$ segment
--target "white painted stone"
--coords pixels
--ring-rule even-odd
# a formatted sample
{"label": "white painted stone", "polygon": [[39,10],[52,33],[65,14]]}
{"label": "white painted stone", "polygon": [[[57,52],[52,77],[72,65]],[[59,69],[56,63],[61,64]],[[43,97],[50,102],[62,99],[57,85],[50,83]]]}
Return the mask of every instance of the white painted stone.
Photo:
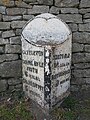
{"label": "white painted stone", "polygon": [[72,37],[71,32],[66,24],[59,19],[55,16],[51,14],[47,13],[46,13],[44,14],[43,14],[36,16],[34,20],[28,22],[24,27],[22,33],[22,62],[23,82],[23,91],[24,89],[26,95],[38,103],[41,107],[46,109],[48,110],[50,109],[60,101],[61,102],[63,98],[67,97],[69,93],[70,83],[70,75],[71,69],[70,71],[71,61],[71,49],[72,45],[71,41]]}
{"label": "white painted stone", "polygon": [[71,33],[67,25],[63,22],[61,21],[63,20],[60,20],[55,16],[48,13],[44,13],[46,14],[42,14],[38,16],[33,20],[29,22],[28,21],[27,27],[26,25],[22,33],[25,38],[30,42],[32,42],[36,44],[41,42],[42,44],[42,41],[48,44],[59,44],[65,41]]}

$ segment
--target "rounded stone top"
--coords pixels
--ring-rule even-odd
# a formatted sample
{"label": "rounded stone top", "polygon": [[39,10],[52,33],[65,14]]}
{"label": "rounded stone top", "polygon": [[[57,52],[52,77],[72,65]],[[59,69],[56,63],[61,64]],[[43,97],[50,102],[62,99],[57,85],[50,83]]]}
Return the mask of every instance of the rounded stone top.
{"label": "rounded stone top", "polygon": [[44,13],[44,14],[39,15],[35,17],[31,22],[31,20],[27,23],[23,29],[22,34],[22,35],[24,38],[26,40],[31,43],[41,45],[41,44],[44,45],[42,44],[50,45],[48,44],[52,45],[59,44],[63,42],[68,39],[71,35],[71,32],[68,26],[60,19],[56,16],[48,13]]}

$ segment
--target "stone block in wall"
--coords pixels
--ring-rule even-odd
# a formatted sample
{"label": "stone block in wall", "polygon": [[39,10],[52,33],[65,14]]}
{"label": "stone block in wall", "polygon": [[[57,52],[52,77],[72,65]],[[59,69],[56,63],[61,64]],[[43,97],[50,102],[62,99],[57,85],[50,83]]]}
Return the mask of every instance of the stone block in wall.
{"label": "stone block in wall", "polygon": [[78,28],[77,24],[68,24],[72,32],[74,32],[78,30]]}
{"label": "stone block in wall", "polygon": [[26,14],[26,9],[24,8],[8,8],[6,9],[7,15],[20,15],[23,14],[21,15]]}
{"label": "stone block in wall", "polygon": [[90,45],[85,45],[85,52],[90,52]]}
{"label": "stone block in wall", "polygon": [[5,53],[21,53],[21,46],[19,45],[13,45],[7,44],[5,47]]}
{"label": "stone block in wall", "polygon": [[6,91],[8,84],[7,86],[7,81],[2,79],[0,81],[0,92]]}
{"label": "stone block in wall", "polygon": [[24,2],[29,3],[34,3],[38,0],[23,0]]}
{"label": "stone block in wall", "polygon": [[90,23],[90,19],[83,19],[83,22],[86,23]]}
{"label": "stone block in wall", "polygon": [[54,14],[58,14],[61,13],[61,8],[60,8],[53,6],[50,8],[50,13]]}
{"label": "stone block in wall", "polygon": [[73,42],[84,43],[90,43],[90,33],[86,32],[76,32],[74,33],[73,34]]}
{"label": "stone block in wall", "polygon": [[79,70],[74,70],[72,71],[72,75],[75,77],[90,77],[90,69],[83,69],[85,70],[77,69]]}
{"label": "stone block in wall", "polygon": [[81,8],[83,9],[79,9],[79,13],[83,14],[88,13],[90,12],[90,8]]}
{"label": "stone block in wall", "polygon": [[0,0],[0,5],[7,6],[7,7],[11,7],[15,6],[14,1],[14,0],[13,1],[9,0]]}
{"label": "stone block in wall", "polygon": [[30,20],[31,18],[31,21],[34,17],[34,15],[23,15],[23,20]]}
{"label": "stone block in wall", "polygon": [[15,36],[15,34],[13,30],[8,30],[10,31],[6,31],[2,32],[2,38],[6,38],[10,37]]}
{"label": "stone block in wall", "polygon": [[25,26],[26,21],[12,21],[11,23],[11,27],[14,28],[23,28],[24,24]]}
{"label": "stone block in wall", "polygon": [[86,62],[90,62],[90,53],[74,53],[72,56],[72,62],[75,63]]}
{"label": "stone block in wall", "polygon": [[90,18],[90,13],[86,13],[83,17],[84,18]]}
{"label": "stone block in wall", "polygon": [[37,1],[39,4],[48,5],[53,5],[53,0],[37,0]]}
{"label": "stone block in wall", "polygon": [[18,15],[20,16],[13,16],[3,15],[3,21],[8,21],[17,20],[21,20],[22,18],[22,16]]}
{"label": "stone block in wall", "polygon": [[2,14],[6,14],[6,7],[2,6],[0,6],[0,13]]}
{"label": "stone block in wall", "polygon": [[17,78],[10,78],[12,79],[8,79],[8,84],[11,85],[16,85],[22,83],[22,79],[20,78],[15,79]]}
{"label": "stone block in wall", "polygon": [[86,8],[90,7],[90,0],[81,0],[80,4],[80,8]]}
{"label": "stone block in wall", "polygon": [[4,45],[9,43],[9,40],[7,39],[0,38],[0,45]]}
{"label": "stone block in wall", "polygon": [[22,84],[19,84],[15,86],[16,90],[16,91],[21,88],[22,90]]}
{"label": "stone block in wall", "polygon": [[17,7],[26,8],[32,8],[32,6],[22,1],[18,1],[20,0],[16,1],[15,0],[15,4]]}
{"label": "stone block in wall", "polygon": [[3,54],[5,51],[4,46],[0,46],[0,54]]}
{"label": "stone block in wall", "polygon": [[1,30],[0,33],[0,37],[2,33],[2,32]]}
{"label": "stone block in wall", "polygon": [[78,92],[80,87],[76,85],[71,85],[70,90],[72,92]]}
{"label": "stone block in wall", "polygon": [[55,0],[55,6],[62,7],[77,7],[79,4],[79,0]]}
{"label": "stone block in wall", "polygon": [[34,14],[47,13],[49,12],[49,6],[41,5],[43,6],[34,5],[32,9],[28,9],[28,14]]}
{"label": "stone block in wall", "polygon": [[4,3],[2,4],[7,7],[14,7],[15,6],[14,1],[14,0],[13,1],[9,0],[3,0],[3,1],[7,1],[7,3],[2,2]]}
{"label": "stone block in wall", "polygon": [[85,80],[86,84],[90,84],[90,78],[85,78]]}
{"label": "stone block in wall", "polygon": [[84,44],[74,43],[73,42],[72,51],[73,52],[82,52],[84,49]]}
{"label": "stone block in wall", "polygon": [[74,64],[74,68],[76,69],[80,69],[81,67],[81,69],[90,68],[90,63],[76,63],[78,64]]}
{"label": "stone block in wall", "polygon": [[0,65],[0,76],[5,78],[6,77],[15,77],[13,78],[21,77],[21,61],[19,60],[10,62],[5,62],[1,64]]}
{"label": "stone block in wall", "polygon": [[15,37],[11,37],[10,40],[10,44],[21,44],[21,36],[17,36]]}
{"label": "stone block in wall", "polygon": [[0,14],[0,22],[2,19],[2,14]]}
{"label": "stone block in wall", "polygon": [[21,35],[22,29],[16,29],[16,35]]}
{"label": "stone block in wall", "polygon": [[0,22],[0,30],[5,30],[10,29],[10,22]]}
{"label": "stone block in wall", "polygon": [[72,56],[72,62],[74,63],[78,63],[86,61],[85,60],[85,54],[83,53],[74,53]]}
{"label": "stone block in wall", "polygon": [[90,53],[85,53],[85,62],[90,62]]}
{"label": "stone block in wall", "polygon": [[58,17],[66,22],[71,23],[82,23],[82,15],[78,14],[61,14],[57,15]]}
{"label": "stone block in wall", "polygon": [[85,23],[87,24],[79,24],[79,31],[85,31],[90,32],[90,23]]}
{"label": "stone block in wall", "polygon": [[7,61],[11,61],[19,59],[18,58],[18,54],[4,54],[0,55],[0,63]]}
{"label": "stone block in wall", "polygon": [[82,85],[86,83],[85,78],[81,78],[75,77],[76,78],[71,78],[71,84],[78,85]]}
{"label": "stone block in wall", "polygon": [[76,8],[61,8],[61,13],[70,13],[75,14],[73,13],[78,13],[78,9]]}

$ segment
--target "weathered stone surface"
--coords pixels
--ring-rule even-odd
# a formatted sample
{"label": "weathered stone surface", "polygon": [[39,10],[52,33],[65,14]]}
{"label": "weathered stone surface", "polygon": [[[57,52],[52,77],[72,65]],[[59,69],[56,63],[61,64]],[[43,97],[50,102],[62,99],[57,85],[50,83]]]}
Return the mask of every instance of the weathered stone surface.
{"label": "weathered stone surface", "polygon": [[90,53],[85,53],[85,62],[90,62]]}
{"label": "weathered stone surface", "polygon": [[84,19],[83,22],[86,23],[90,23],[90,19]]}
{"label": "weathered stone surface", "polygon": [[7,7],[14,7],[15,6],[14,1],[8,0],[3,0],[3,1],[7,2],[3,4]]}
{"label": "weathered stone surface", "polygon": [[4,46],[0,46],[0,54],[4,53],[5,49],[4,51]]}
{"label": "weathered stone surface", "polygon": [[90,45],[85,45],[85,50],[86,52],[90,52]]}
{"label": "weathered stone surface", "polygon": [[42,6],[34,5],[32,9],[28,9],[28,14],[34,14],[47,13],[49,12],[49,6],[43,6],[45,5]]}
{"label": "weathered stone surface", "polygon": [[3,21],[8,21],[17,20],[21,20],[22,18],[22,16],[11,16],[3,15]]}
{"label": "weathered stone surface", "polygon": [[16,35],[21,35],[21,33],[22,29],[16,29]]}
{"label": "weathered stone surface", "polygon": [[22,84],[19,84],[15,86],[16,90],[22,88],[23,87]]}
{"label": "weathered stone surface", "polygon": [[17,15],[26,14],[26,9],[24,8],[7,8],[6,11],[8,15]]}
{"label": "weathered stone surface", "polygon": [[85,54],[83,53],[74,53],[72,56],[72,62],[75,63],[84,62],[85,60]]}
{"label": "weathered stone surface", "polygon": [[90,77],[90,69],[78,70],[80,69],[76,70],[73,70],[72,73],[74,76],[75,77]]}
{"label": "weathered stone surface", "polygon": [[61,8],[58,8],[54,6],[53,5],[50,9],[50,13],[57,14],[61,13]]}
{"label": "weathered stone surface", "polygon": [[90,84],[90,78],[85,78],[85,80],[86,84]]}
{"label": "weathered stone surface", "polygon": [[8,80],[8,84],[11,85],[16,85],[22,83],[22,79],[18,78],[19,79],[14,79],[12,78]]}
{"label": "weathered stone surface", "polygon": [[32,8],[32,6],[22,1],[15,1],[15,5],[18,7],[25,8]]}
{"label": "weathered stone surface", "polygon": [[77,24],[68,24],[68,25],[70,28],[72,32],[73,32],[78,30],[78,28]]}
{"label": "weathered stone surface", "polygon": [[30,20],[31,18],[31,21],[34,17],[34,15],[23,15],[23,19],[26,20]]}
{"label": "weathered stone surface", "polygon": [[7,61],[16,60],[18,59],[18,54],[3,54],[1,55],[0,56],[0,63]]}
{"label": "weathered stone surface", "polygon": [[82,7],[85,8],[90,7],[90,0],[81,0],[80,5],[81,9]]}
{"label": "weathered stone surface", "polygon": [[5,52],[8,53],[21,53],[21,46],[19,45],[13,45],[7,44],[5,47]]}
{"label": "weathered stone surface", "polygon": [[2,92],[6,90],[7,88],[7,81],[2,79],[0,81],[0,92]]}
{"label": "weathered stone surface", "polygon": [[55,0],[55,5],[59,7],[74,7],[78,6],[79,2],[79,0]]}
{"label": "weathered stone surface", "polygon": [[58,17],[66,22],[73,23],[82,23],[82,15],[76,14],[59,14]]}
{"label": "weathered stone surface", "polygon": [[77,85],[81,85],[85,84],[86,80],[85,82],[85,78],[80,78],[76,77],[71,79],[71,84]]}
{"label": "weathered stone surface", "polygon": [[53,5],[53,0],[37,0],[39,4],[49,5]]}
{"label": "weathered stone surface", "polygon": [[79,13],[83,14],[88,13],[90,12],[90,8],[85,9],[87,8],[83,9],[79,9]]}
{"label": "weathered stone surface", "polygon": [[0,76],[3,77],[13,77],[18,78],[16,77],[21,77],[21,62],[19,59],[18,61],[6,62],[5,62],[1,64],[0,65]]}
{"label": "weathered stone surface", "polygon": [[78,69],[82,68],[80,69],[90,68],[90,63],[77,63],[79,64],[74,64],[75,69],[80,68]]}
{"label": "weathered stone surface", "polygon": [[2,6],[0,6],[0,12],[1,14],[5,14],[6,13],[5,9],[6,11],[6,7]]}
{"label": "weathered stone surface", "polygon": [[2,14],[0,14],[0,22],[2,19]]}
{"label": "weathered stone surface", "polygon": [[73,43],[72,50],[72,52],[80,52],[84,50],[84,45],[83,44]]}
{"label": "weathered stone surface", "polygon": [[0,38],[0,45],[4,45],[9,43],[9,40],[7,39]]}
{"label": "weathered stone surface", "polygon": [[84,18],[90,18],[90,13],[86,13],[83,17]]}
{"label": "weathered stone surface", "polygon": [[72,62],[75,63],[85,62],[89,62],[90,60],[90,53],[74,53],[72,56]]}
{"label": "weathered stone surface", "polygon": [[10,22],[0,22],[0,30],[3,30],[10,29]]}
{"label": "weathered stone surface", "polygon": [[84,43],[90,43],[90,33],[84,32],[76,32],[74,33],[73,34],[73,42]]}
{"label": "weathered stone surface", "polygon": [[24,2],[29,3],[33,3],[37,1],[38,0],[23,0]]}
{"label": "weathered stone surface", "polygon": [[85,23],[87,24],[79,24],[79,31],[85,31],[89,32],[90,30],[90,23]]}
{"label": "weathered stone surface", "polygon": [[73,85],[70,87],[70,91],[73,92],[78,92],[79,91],[79,87],[77,85]]}
{"label": "weathered stone surface", "polygon": [[2,38],[6,38],[10,37],[15,36],[15,34],[13,30],[8,30],[10,31],[6,31],[2,33]]}
{"label": "weathered stone surface", "polygon": [[2,33],[2,32],[1,30],[0,33],[0,37]]}
{"label": "weathered stone surface", "polygon": [[11,27],[14,28],[23,28],[24,24],[25,26],[26,21],[12,21],[11,23]]}
{"label": "weathered stone surface", "polygon": [[0,0],[0,5],[6,6],[9,7],[13,7],[14,5],[14,1],[8,0]]}
{"label": "weathered stone surface", "polygon": [[15,37],[11,37],[10,40],[10,44],[21,44],[21,36],[17,36]]}
{"label": "weathered stone surface", "polygon": [[61,8],[61,13],[73,13],[71,14],[75,13],[78,13],[78,9],[76,8]]}

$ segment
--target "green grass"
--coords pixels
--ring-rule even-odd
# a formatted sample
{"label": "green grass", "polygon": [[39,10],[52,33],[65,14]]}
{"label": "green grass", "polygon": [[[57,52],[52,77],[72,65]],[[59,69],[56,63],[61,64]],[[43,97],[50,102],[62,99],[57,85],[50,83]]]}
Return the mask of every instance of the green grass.
{"label": "green grass", "polygon": [[11,104],[6,104],[6,103],[0,106],[0,120],[34,120],[34,119],[30,111],[30,109],[29,111],[27,107],[28,105],[24,102],[19,102],[21,103],[17,102],[19,103],[15,103],[12,105],[13,104],[9,105]]}
{"label": "green grass", "polygon": [[[90,100],[80,101],[78,101],[73,98],[69,96],[69,97],[65,99],[65,100],[60,107],[61,108],[57,108],[53,110],[51,114],[54,119],[51,120],[77,120],[79,116],[80,117],[84,116],[84,118],[88,118],[89,120],[90,116]],[[34,114],[29,110],[31,110],[30,101],[26,101],[22,99],[23,100],[18,101],[20,100],[8,101],[10,102],[4,102],[0,104],[0,120],[39,120],[37,119],[36,119]]]}

